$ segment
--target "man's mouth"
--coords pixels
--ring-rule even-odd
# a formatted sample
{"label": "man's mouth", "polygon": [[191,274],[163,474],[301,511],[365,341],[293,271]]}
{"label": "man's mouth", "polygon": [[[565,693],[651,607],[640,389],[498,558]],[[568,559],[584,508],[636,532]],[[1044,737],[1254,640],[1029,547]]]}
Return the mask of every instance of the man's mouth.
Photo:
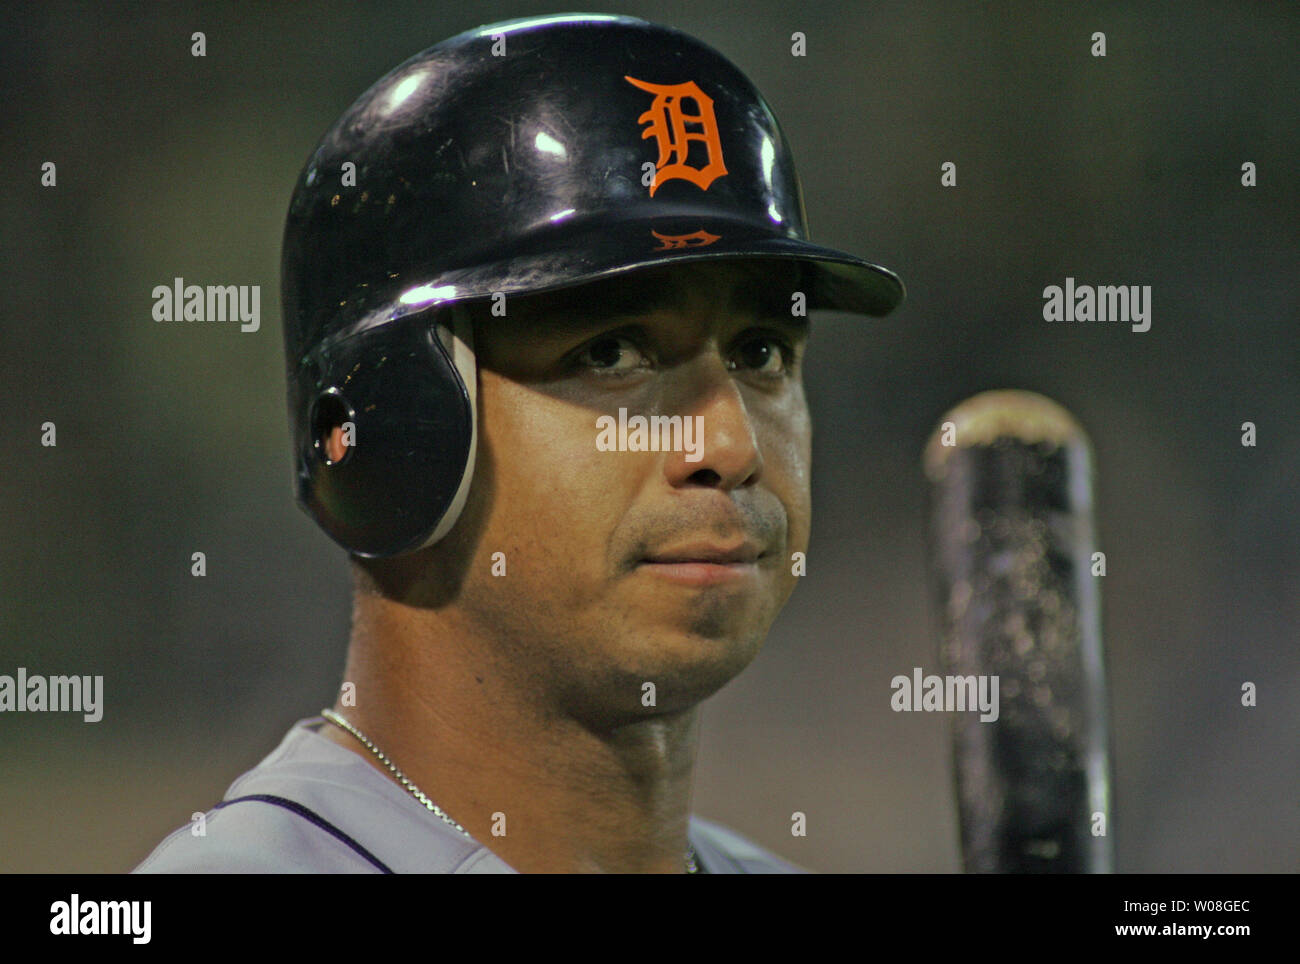
{"label": "man's mouth", "polygon": [[709,586],[755,578],[759,571],[758,561],[765,555],[757,543],[747,541],[733,544],[700,543],[671,547],[651,553],[639,562],[638,567],[651,574],[679,584],[691,586]]}

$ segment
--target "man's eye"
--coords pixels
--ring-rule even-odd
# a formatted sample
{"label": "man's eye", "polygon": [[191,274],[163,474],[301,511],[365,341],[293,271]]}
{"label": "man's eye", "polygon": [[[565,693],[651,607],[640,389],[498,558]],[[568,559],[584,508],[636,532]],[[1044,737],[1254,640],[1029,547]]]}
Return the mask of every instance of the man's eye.
{"label": "man's eye", "polygon": [[576,356],[575,361],[579,366],[589,368],[604,374],[626,374],[644,366],[645,357],[634,341],[626,336],[607,336],[592,342]]}
{"label": "man's eye", "polygon": [[793,358],[793,350],[788,343],[779,338],[768,336],[761,336],[750,340],[741,345],[735,355],[743,366],[763,375],[778,376],[786,373]]}

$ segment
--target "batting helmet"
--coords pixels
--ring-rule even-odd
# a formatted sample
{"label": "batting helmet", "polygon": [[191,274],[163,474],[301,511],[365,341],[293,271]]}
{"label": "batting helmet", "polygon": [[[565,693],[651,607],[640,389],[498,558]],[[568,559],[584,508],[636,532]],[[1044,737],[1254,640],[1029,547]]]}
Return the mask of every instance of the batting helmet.
{"label": "batting helmet", "polygon": [[282,283],[288,395],[299,503],[335,541],[357,556],[383,558],[437,542],[457,520],[472,478],[476,445],[476,370],[466,301],[557,289],[667,262],[776,257],[801,262],[807,306],[882,316],[903,301],[903,284],[888,270],[808,241],[801,191],[788,145],[767,103],[740,70],[713,49],[680,31],[627,16],[570,14],[492,24],[463,33],[418,53],[374,84],[327,131],[301,171],[291,202],[283,242]]}

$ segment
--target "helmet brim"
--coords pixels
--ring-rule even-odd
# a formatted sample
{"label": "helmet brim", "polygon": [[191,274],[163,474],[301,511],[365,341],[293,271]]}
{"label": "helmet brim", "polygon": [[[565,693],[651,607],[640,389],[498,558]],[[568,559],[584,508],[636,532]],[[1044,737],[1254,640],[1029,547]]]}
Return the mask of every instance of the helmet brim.
{"label": "helmet brim", "polygon": [[470,266],[442,272],[435,278],[422,279],[418,287],[430,295],[424,302],[459,302],[491,297],[495,294],[538,294],[611,278],[626,272],[671,264],[720,260],[774,259],[804,264],[807,307],[880,317],[899,306],[907,295],[902,281],[892,271],[842,251],[794,238],[777,236],[741,219],[657,218],[595,222],[530,231],[508,252],[485,253]]}

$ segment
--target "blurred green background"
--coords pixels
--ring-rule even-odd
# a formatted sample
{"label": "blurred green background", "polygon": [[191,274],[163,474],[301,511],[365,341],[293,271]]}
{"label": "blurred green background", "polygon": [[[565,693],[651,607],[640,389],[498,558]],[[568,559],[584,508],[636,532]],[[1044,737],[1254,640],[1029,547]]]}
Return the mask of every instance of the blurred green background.
{"label": "blurred green background", "polygon": [[[1091,432],[1096,452],[1116,785],[1115,833],[1120,871],[1293,871],[1300,868],[1300,334],[1297,172],[1300,9],[1295,3],[748,3],[663,2],[576,7],[634,14],[682,28],[729,55],[769,98],[799,162],[813,238],[896,269],[910,293],[899,312],[871,323],[831,315],[814,321],[807,385],[816,420],[813,535],[808,573],[753,666],[706,705],[694,809],[817,871],[954,871],[960,868],[946,716],[890,712],[890,677],[938,663],[926,559],[922,444],[944,410],[974,392],[1008,386],[1040,391],[1070,408]],[[0,714],[0,871],[125,871],[275,746],[289,725],[332,701],[342,667],[350,608],[346,558],[292,503],[279,322],[278,242],[295,177],[322,132],[371,82],[416,51],[479,23],[575,8],[534,3],[119,3],[5,5],[0,17],[2,405],[0,463],[0,672],[104,675],[105,717],[93,726],[73,714]],[[262,329],[154,323],[151,289],[180,275],[188,283],[262,285]],[[1153,326],[1044,323],[1041,290],[1069,276],[1081,283],[1152,285]],[[808,813],[808,838],[789,836],[791,811]],[[40,187],[40,165],[57,163],[58,188]],[[1258,685],[1258,707],[1239,706],[1244,680]],[[1258,447],[1241,447],[1241,422],[1258,425]],[[207,578],[189,575],[193,551],[207,553]],[[942,162],[957,164],[958,187],[940,187]],[[45,420],[57,423],[57,448],[38,444]],[[792,32],[807,34],[807,57],[790,57]],[[1093,31],[1106,32],[1107,57],[1089,55]],[[1258,187],[1240,186],[1244,161],[1258,165]],[[207,57],[190,56],[192,32],[207,34]]]}

